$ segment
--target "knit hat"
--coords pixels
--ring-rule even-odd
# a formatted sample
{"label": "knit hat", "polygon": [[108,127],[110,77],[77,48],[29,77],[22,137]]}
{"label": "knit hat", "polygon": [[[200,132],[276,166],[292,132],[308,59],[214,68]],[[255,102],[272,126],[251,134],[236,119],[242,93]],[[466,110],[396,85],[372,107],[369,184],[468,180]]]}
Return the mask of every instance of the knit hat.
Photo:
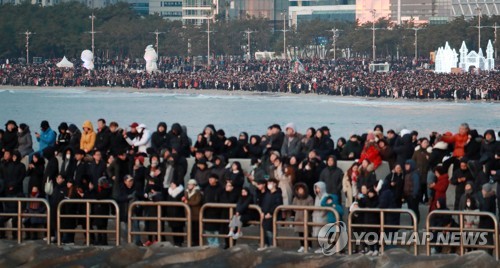
{"label": "knit hat", "polygon": [[196,185],[194,186],[198,185],[197,181],[194,179],[190,179],[187,184],[190,185]]}

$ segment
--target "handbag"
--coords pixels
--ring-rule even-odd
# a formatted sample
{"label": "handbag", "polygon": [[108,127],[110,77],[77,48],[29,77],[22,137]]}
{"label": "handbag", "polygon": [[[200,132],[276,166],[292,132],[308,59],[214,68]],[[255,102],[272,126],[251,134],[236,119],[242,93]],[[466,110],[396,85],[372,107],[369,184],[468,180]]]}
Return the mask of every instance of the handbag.
{"label": "handbag", "polygon": [[47,195],[52,195],[53,191],[53,186],[52,179],[51,181],[48,177],[47,179],[44,186],[44,190]]}

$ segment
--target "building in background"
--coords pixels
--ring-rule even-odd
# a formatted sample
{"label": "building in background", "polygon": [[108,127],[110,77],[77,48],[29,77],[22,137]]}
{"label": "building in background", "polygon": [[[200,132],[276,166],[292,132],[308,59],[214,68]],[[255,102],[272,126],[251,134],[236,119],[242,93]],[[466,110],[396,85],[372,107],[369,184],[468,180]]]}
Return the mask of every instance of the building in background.
{"label": "building in background", "polygon": [[207,21],[209,18],[213,20],[214,17],[218,15],[217,0],[182,0],[182,17],[183,23],[198,25],[200,25]]}
{"label": "building in background", "polygon": [[156,14],[161,16],[165,19],[174,20],[181,20],[182,18],[182,0],[149,0],[149,14]]}
{"label": "building in background", "polygon": [[500,0],[476,0],[472,1],[468,0],[451,0],[451,12],[453,17],[457,17],[464,16],[466,20],[476,16],[480,13],[477,9],[479,6],[480,11],[483,16],[487,16],[500,15]]}
{"label": "building in background", "polygon": [[316,19],[332,21],[345,21],[354,22],[356,19],[356,6],[353,0],[290,0],[289,12],[292,25],[300,25],[300,22],[314,20]]}
{"label": "building in background", "polygon": [[[390,5],[390,0],[356,0],[356,18],[360,24],[371,22],[375,19],[375,22],[381,18],[390,18],[391,14]],[[372,11],[375,10],[374,17]]]}

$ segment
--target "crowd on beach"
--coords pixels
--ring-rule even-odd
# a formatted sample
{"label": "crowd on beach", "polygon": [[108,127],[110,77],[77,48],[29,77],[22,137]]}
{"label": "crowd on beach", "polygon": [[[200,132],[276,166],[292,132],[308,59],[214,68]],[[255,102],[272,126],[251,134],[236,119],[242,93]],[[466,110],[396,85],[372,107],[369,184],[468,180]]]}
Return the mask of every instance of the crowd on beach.
{"label": "crowd on beach", "polygon": [[422,99],[458,99],[477,100],[481,99],[496,100],[500,99],[500,73],[496,71],[488,72],[469,72],[458,74],[439,74],[420,66],[429,66],[422,62],[416,65],[410,60],[392,61],[389,73],[369,72],[369,61],[361,59],[315,60],[292,61],[274,60],[254,60],[247,62],[239,60],[229,61],[215,61],[209,69],[206,65],[198,65],[188,58],[167,58],[159,63],[158,71],[150,73],[144,71],[144,64],[127,61],[96,61],[96,69],[90,71],[80,66],[73,69],[57,68],[55,60],[40,64],[32,64],[28,66],[21,64],[4,64],[0,72],[0,85],[47,87],[122,87],[142,89],[148,88],[169,89],[199,89],[236,90],[266,92],[310,93],[317,94]]}
{"label": "crowd on beach", "polygon": [[[497,204],[500,200],[495,193],[500,191],[500,183],[493,189],[494,182],[500,181],[500,144],[493,129],[480,134],[464,122],[455,134],[448,132],[423,135],[414,130],[405,129],[397,132],[377,124],[371,132],[334,140],[328,127],[308,128],[301,133],[292,122],[283,127],[277,124],[271,125],[262,133],[248,134],[242,131],[238,137],[226,137],[224,130],[209,124],[192,139],[187,135],[187,129],[177,122],[169,126],[161,121],[154,130],[135,122],[123,128],[116,122],[107,123],[105,119],[99,119],[95,124],[87,120],[80,126],[62,121],[54,131],[48,121],[43,121],[36,128],[33,141],[31,127],[9,120],[1,131],[0,196],[46,198],[50,205],[52,235],[56,230],[56,213],[59,202],[66,199],[80,199],[115,200],[119,206],[121,222],[128,222],[128,205],[135,201],[164,201],[183,202],[191,208],[192,214],[191,222],[167,221],[168,227],[174,232],[182,232],[188,223],[192,226],[192,245],[199,245],[199,232],[211,234],[227,234],[227,239],[207,238],[207,245],[228,247],[229,238],[236,240],[243,236],[242,230],[250,221],[262,219],[266,246],[272,245],[272,215],[279,205],[292,205],[332,207],[342,216],[353,213],[353,223],[380,224],[378,214],[356,212],[357,208],[401,208],[404,204],[415,213],[420,222],[419,206],[428,205],[430,210],[448,210],[446,196],[449,183],[456,186],[453,210],[468,211],[487,211],[497,215]],[[199,208],[206,203],[236,203],[235,213],[229,224],[206,223],[203,230],[198,230]],[[493,228],[494,222],[488,217],[465,216],[463,224],[468,228]],[[331,223],[339,220],[332,212],[314,211],[310,220],[316,223]],[[432,226],[457,227],[457,220],[448,215],[438,215],[432,219]],[[86,222],[80,219],[62,218],[60,227],[64,229],[86,228]],[[134,235],[134,244],[148,246],[165,237]],[[304,211],[298,210],[278,214],[280,218],[300,222],[304,221]],[[159,216],[156,207],[136,207],[132,213],[136,216]],[[108,204],[94,204],[91,211],[95,215],[108,215],[114,212]],[[180,207],[169,207],[160,212],[165,217],[184,217],[184,209]],[[204,213],[207,218],[229,219],[227,210],[209,209]],[[66,204],[61,213],[83,214],[86,207],[78,204]],[[32,217],[22,220],[25,227],[46,225],[43,218]],[[374,256],[378,255],[378,244],[356,248],[356,251]],[[89,228],[103,230],[108,228],[108,219],[93,219]],[[44,213],[45,207],[38,202],[31,202],[25,209],[30,213]],[[108,241],[106,234],[92,235],[89,242],[98,245],[106,245]],[[375,171],[383,164],[389,165],[391,172],[386,177],[378,178]],[[400,225],[399,215],[384,217],[385,224]],[[16,205],[4,203],[0,210],[6,213],[18,211]],[[75,242],[74,234],[64,233],[60,242],[70,244]],[[352,161],[351,165],[345,172],[336,165],[341,160]],[[433,249],[438,252],[453,252],[458,249],[451,246],[443,246]],[[146,221],[143,226],[146,231],[157,231],[157,224]],[[251,168],[243,170],[239,159],[250,159]],[[174,245],[181,246],[186,242],[182,236],[174,236]],[[304,225],[297,225],[293,228],[299,237],[304,235]],[[260,216],[248,207],[253,203],[263,210]],[[320,227],[313,227],[309,233],[313,237],[318,235]],[[139,219],[133,223],[133,230],[138,232],[141,227]],[[34,233],[26,232],[26,239],[38,239]],[[194,165],[188,170],[187,158],[194,158]],[[3,216],[0,225],[4,225],[12,217]],[[452,177],[447,174],[452,164],[453,170]],[[38,143],[38,150],[34,150],[33,142]],[[0,232],[0,237],[5,238],[7,232]],[[12,220],[12,225],[17,227],[17,220]],[[303,243],[298,252],[305,251]],[[12,232],[13,239],[17,237],[17,232]],[[490,234],[488,242],[494,241]]]}

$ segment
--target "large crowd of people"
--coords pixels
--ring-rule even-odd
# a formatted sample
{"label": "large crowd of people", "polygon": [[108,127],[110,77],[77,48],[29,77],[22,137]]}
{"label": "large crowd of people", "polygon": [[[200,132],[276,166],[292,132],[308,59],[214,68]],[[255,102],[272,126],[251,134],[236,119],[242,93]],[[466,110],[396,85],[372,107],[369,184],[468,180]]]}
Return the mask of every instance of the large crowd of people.
{"label": "large crowd of people", "polygon": [[[114,200],[119,204],[121,222],[128,222],[128,206],[135,201],[165,201],[183,202],[191,207],[194,216],[190,223],[172,221],[165,224],[174,232],[182,232],[187,224],[192,224],[192,244],[197,246],[200,232],[215,234],[228,233],[224,246],[228,247],[228,238],[238,239],[243,236],[242,229],[249,221],[262,219],[266,246],[272,245],[272,215],[279,204],[333,207],[340,215],[355,213],[354,222],[376,224],[381,222],[377,215],[356,212],[356,208],[400,208],[405,204],[414,211],[420,221],[419,206],[428,205],[430,210],[447,210],[446,196],[449,183],[456,186],[453,209],[464,211],[487,211],[497,215],[497,197],[492,185],[500,179],[500,144],[493,129],[481,134],[464,123],[455,134],[450,132],[421,135],[415,130],[402,130],[398,133],[379,124],[370,132],[345,138],[341,137],[334,141],[328,127],[308,128],[301,135],[292,122],[283,127],[277,124],[269,126],[267,132],[250,135],[242,131],[238,137],[226,137],[224,130],[209,124],[193,139],[187,136],[187,129],[179,123],[173,123],[169,129],[165,122],[160,122],[154,130],[135,122],[129,125],[127,131],[116,122],[106,123],[106,119],[98,119],[96,130],[92,122],[86,121],[80,126],[62,121],[55,132],[48,121],[42,121],[34,134],[38,149],[34,150],[31,129],[25,124],[9,120],[1,132],[0,197],[33,197],[46,198],[50,205],[52,235],[56,229],[57,206],[64,199],[83,199]],[[203,203],[232,203],[237,205],[230,225],[207,223],[202,231],[198,229],[198,212]],[[484,217],[466,216],[463,221],[466,228],[492,228],[493,221]],[[311,218],[316,223],[330,223],[338,220],[333,213],[314,211]],[[433,226],[456,226],[457,222],[450,216],[442,215],[433,218]],[[62,218],[61,229],[75,229],[80,225],[85,228],[85,220]],[[150,245],[165,237],[133,235],[136,245]],[[136,216],[158,216],[156,208],[138,207],[133,211]],[[92,214],[109,215],[113,210],[105,204],[92,205]],[[299,221],[304,219],[303,211],[284,212],[279,216],[285,219]],[[219,209],[210,209],[205,212],[207,218],[226,219],[230,216]],[[76,204],[68,204],[61,213],[83,214],[86,208]],[[168,217],[184,217],[183,208],[170,207],[161,212]],[[392,171],[387,177],[378,179],[375,171],[386,161]],[[33,201],[25,208],[31,213],[44,213],[45,206]],[[108,219],[91,220],[91,227],[100,230],[107,229]],[[29,218],[22,221],[25,226],[44,226],[43,218]],[[92,244],[105,245],[109,241],[104,233],[90,239]],[[369,255],[378,255],[377,244],[357,249]],[[352,160],[352,165],[345,172],[336,166],[339,160]],[[75,242],[74,234],[64,233],[60,242],[70,244]],[[251,159],[251,168],[243,171],[241,163],[233,159]],[[17,211],[17,206],[4,203],[0,210],[7,213]],[[400,217],[385,217],[385,224],[399,225]],[[209,246],[223,246],[217,237],[207,239]],[[146,221],[144,229],[151,232],[157,231],[157,225]],[[181,246],[186,242],[181,235],[173,238],[174,245]],[[260,206],[262,215],[253,212],[249,208],[250,203]],[[300,236],[304,234],[304,227],[296,225],[294,229]],[[315,226],[309,234],[316,237],[320,228]],[[194,158],[194,165],[189,170],[187,162],[190,157]],[[0,224],[4,224],[13,217],[1,217]],[[133,229],[139,232],[139,221],[134,221]],[[453,175],[449,179],[448,170],[453,163]],[[437,252],[446,252],[446,247],[435,247]],[[33,234],[26,233],[28,239],[38,239]],[[0,232],[2,238],[6,237],[6,232]],[[11,222],[17,227],[17,219]],[[16,239],[17,231],[11,234]],[[496,192],[500,190],[498,182]]]}
{"label": "large crowd of people", "polygon": [[26,66],[22,64],[4,64],[0,72],[0,85],[47,87],[119,87],[175,89],[197,89],[238,90],[264,92],[306,93],[351,96],[361,96],[424,99],[459,99],[476,100],[481,99],[500,100],[500,73],[496,71],[488,72],[469,72],[458,74],[440,74],[426,68],[415,66],[429,66],[423,63],[416,65],[409,61],[403,60],[391,62],[391,68],[387,73],[370,72],[368,60],[356,59],[286,61],[280,60],[254,60],[247,62],[239,60],[215,61],[209,69],[206,65],[194,64],[190,58],[166,58],[159,65],[158,72],[148,73],[144,71],[144,64],[128,61],[96,61],[96,69],[89,71],[80,66],[73,69],[57,68],[54,61]]}

